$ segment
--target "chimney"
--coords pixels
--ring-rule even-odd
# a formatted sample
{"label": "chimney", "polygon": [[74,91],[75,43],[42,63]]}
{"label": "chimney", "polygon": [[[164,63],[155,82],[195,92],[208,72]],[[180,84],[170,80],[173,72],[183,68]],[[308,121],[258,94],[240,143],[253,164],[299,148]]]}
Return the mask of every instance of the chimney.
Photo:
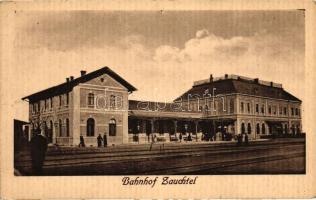
{"label": "chimney", "polygon": [[70,81],[74,80],[74,76],[70,76]]}
{"label": "chimney", "polygon": [[259,83],[259,79],[257,78],[255,78],[254,81],[255,83]]}
{"label": "chimney", "polygon": [[208,81],[213,82],[213,76],[214,75],[210,74],[210,80]]}
{"label": "chimney", "polygon": [[270,86],[273,87],[273,82],[270,82]]}
{"label": "chimney", "polygon": [[86,72],[85,70],[81,70],[80,72],[82,77],[83,76],[87,73]]}
{"label": "chimney", "polygon": [[228,74],[225,74],[225,79],[228,79]]}
{"label": "chimney", "polygon": [[69,78],[66,78],[66,82],[69,83]]}

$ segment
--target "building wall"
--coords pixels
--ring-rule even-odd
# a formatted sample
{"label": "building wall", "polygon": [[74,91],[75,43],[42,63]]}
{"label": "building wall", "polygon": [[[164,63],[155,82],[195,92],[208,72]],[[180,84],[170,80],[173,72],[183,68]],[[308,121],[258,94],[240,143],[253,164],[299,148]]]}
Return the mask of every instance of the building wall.
{"label": "building wall", "polygon": [[[29,118],[31,124],[31,132],[39,126],[42,128],[46,135],[51,134],[53,143],[58,143],[62,145],[70,145],[72,136],[72,120],[70,115],[72,107],[73,97],[73,92],[69,92],[68,94],[63,94],[49,98],[48,99],[30,103]],[[66,122],[68,118],[69,123],[68,134],[67,136],[67,129]],[[61,130],[60,132],[59,123],[61,119]],[[66,102],[68,97],[68,103]],[[51,121],[52,123],[53,126],[51,126]],[[46,128],[44,127],[46,123]]]}
{"label": "building wall", "polygon": [[[302,131],[301,124],[301,103],[297,102],[290,101],[278,99],[273,99],[261,97],[242,95],[238,94],[237,97],[237,117],[239,118],[238,123],[238,128],[237,130],[240,135],[241,131],[241,124],[245,123],[247,133],[247,124],[250,123],[251,125],[251,138],[255,139],[259,135],[263,135],[262,126],[266,127],[265,128],[265,134],[270,134],[272,130],[270,130],[267,121],[273,121],[278,122],[278,121],[282,124],[283,134],[287,133],[292,134],[296,132],[289,129],[293,123],[296,127],[298,126]],[[260,132],[258,135],[256,127],[258,123],[260,126]],[[250,108],[248,111],[248,104]],[[294,112],[292,114],[292,108]],[[288,127],[286,131],[286,127]]]}
{"label": "building wall", "polygon": [[[68,104],[67,101],[67,94],[58,95],[48,99],[30,103],[29,118],[30,122],[35,125],[31,126],[34,130],[37,126],[41,126],[44,122],[47,124],[46,135],[50,130],[52,134],[52,143],[56,143],[60,145],[72,145],[77,146],[80,141],[80,135],[84,136],[87,145],[96,146],[97,143],[96,138],[100,133],[102,135],[107,134],[108,145],[113,145],[121,144],[128,141],[128,90],[109,76],[105,74],[101,76],[74,87],[72,91],[68,93]],[[95,121],[95,132],[94,136],[87,136],[87,125],[86,123],[88,118],[93,118]],[[116,121],[116,136],[109,136],[109,123],[112,118]],[[88,105],[88,97],[89,93],[94,93],[94,105]],[[115,104],[111,107],[111,95],[115,97]],[[66,122],[68,118],[69,123],[68,136]],[[61,132],[59,125],[61,119]],[[50,120],[53,124],[53,128],[51,126]]]}
{"label": "building wall", "polygon": [[[238,94],[228,94],[226,95],[219,95],[215,97],[207,98],[200,98],[198,101],[197,98],[193,98],[188,101],[186,100],[183,101],[183,106],[188,107],[193,111],[200,111],[204,113],[204,117],[209,118],[209,120],[226,119],[232,119],[236,122],[231,126],[235,130],[235,134],[241,134],[243,123],[245,127],[245,133],[248,133],[248,123],[250,126],[250,139],[256,139],[263,135],[267,135],[271,133],[270,127],[267,121],[281,122],[283,133],[295,134],[297,131],[290,127],[297,129],[302,130],[301,119],[301,102],[296,102],[284,100]],[[257,123],[259,127],[257,130]]]}
{"label": "building wall", "polygon": [[[122,144],[128,141],[128,133],[127,129],[128,125],[128,92],[126,88],[121,85],[113,79],[107,75],[104,75],[99,77],[78,86],[77,85],[78,89],[80,98],[80,129],[75,131],[79,131],[81,133],[76,133],[76,135],[82,135],[84,139],[87,146],[97,146],[97,138],[99,134],[103,137],[105,133],[107,136],[107,141],[108,145],[115,145]],[[92,136],[88,136],[87,131],[87,122],[89,118],[93,119],[95,124],[94,135]],[[115,136],[109,136],[109,124],[111,120],[115,120],[116,128],[116,132]],[[89,106],[89,94],[93,94],[94,98],[94,104]],[[111,96],[115,98],[114,104],[111,100]]]}

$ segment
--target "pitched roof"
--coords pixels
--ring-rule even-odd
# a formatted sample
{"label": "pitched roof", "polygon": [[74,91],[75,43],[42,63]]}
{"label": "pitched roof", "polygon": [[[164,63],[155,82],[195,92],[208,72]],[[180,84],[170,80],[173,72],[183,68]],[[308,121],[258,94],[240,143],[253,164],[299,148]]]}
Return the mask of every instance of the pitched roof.
{"label": "pitched roof", "polygon": [[[189,94],[192,95],[199,95],[201,98],[207,89],[208,93],[212,95],[228,94],[238,93],[241,94],[251,95],[263,97],[267,97],[271,98],[288,100],[297,101],[301,102],[301,100],[286,91],[281,87],[277,87],[264,84],[261,84],[259,80],[253,79],[244,79],[240,77],[236,79],[232,78],[221,79],[214,81],[203,82],[202,84],[196,84],[190,89],[175,100],[176,102],[182,98],[183,100],[187,99]],[[215,89],[214,94],[213,93],[213,89]]]}
{"label": "pitched roof", "polygon": [[77,86],[78,84],[86,82],[92,79],[100,76],[104,74],[107,74],[113,78],[120,83],[130,91],[136,91],[137,89],[117,74],[108,67],[104,67],[97,70],[69,81],[49,88],[38,92],[27,96],[22,98],[22,100],[29,99],[30,102],[33,102],[39,100],[48,98],[54,96],[69,92],[71,91],[73,87]]}

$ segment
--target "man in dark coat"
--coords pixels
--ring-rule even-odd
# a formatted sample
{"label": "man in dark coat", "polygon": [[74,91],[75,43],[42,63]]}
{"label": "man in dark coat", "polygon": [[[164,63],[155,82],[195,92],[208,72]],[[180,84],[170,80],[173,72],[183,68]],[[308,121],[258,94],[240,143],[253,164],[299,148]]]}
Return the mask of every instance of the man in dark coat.
{"label": "man in dark coat", "polygon": [[97,138],[98,147],[101,147],[102,145],[102,139],[103,141],[101,134],[99,134]]}
{"label": "man in dark coat", "polygon": [[105,132],[103,138],[104,147],[107,147],[107,137]]}
{"label": "man in dark coat", "polygon": [[48,146],[46,137],[40,134],[40,131],[37,131],[36,135],[32,138],[30,143],[31,147],[31,151],[32,165],[33,174],[38,175],[42,174],[42,169],[45,158],[45,155],[47,150],[47,146]]}
{"label": "man in dark coat", "polygon": [[245,136],[245,145],[248,145],[249,141],[247,133]]}
{"label": "man in dark coat", "polygon": [[85,144],[83,136],[80,136],[80,140],[79,147],[85,147]]}

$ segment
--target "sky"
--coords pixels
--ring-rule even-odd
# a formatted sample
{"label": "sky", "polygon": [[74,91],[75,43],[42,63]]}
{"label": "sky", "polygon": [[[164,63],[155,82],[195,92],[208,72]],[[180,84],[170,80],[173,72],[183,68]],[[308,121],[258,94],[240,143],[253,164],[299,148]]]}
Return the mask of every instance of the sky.
{"label": "sky", "polygon": [[301,87],[304,83],[305,33],[304,16],[304,11],[291,10],[293,11],[44,11],[16,11],[14,19],[14,39],[13,43],[14,63],[10,71],[18,81],[12,81],[15,115],[17,119],[28,120],[28,104],[20,98],[38,91],[64,82],[66,77],[73,76],[80,77],[80,70],[92,71],[107,65],[139,90],[130,95],[130,99],[161,101],[171,101],[190,88],[195,80],[206,79],[212,74],[216,77],[226,74],[236,74],[281,83],[285,89],[304,101],[304,92]]}

